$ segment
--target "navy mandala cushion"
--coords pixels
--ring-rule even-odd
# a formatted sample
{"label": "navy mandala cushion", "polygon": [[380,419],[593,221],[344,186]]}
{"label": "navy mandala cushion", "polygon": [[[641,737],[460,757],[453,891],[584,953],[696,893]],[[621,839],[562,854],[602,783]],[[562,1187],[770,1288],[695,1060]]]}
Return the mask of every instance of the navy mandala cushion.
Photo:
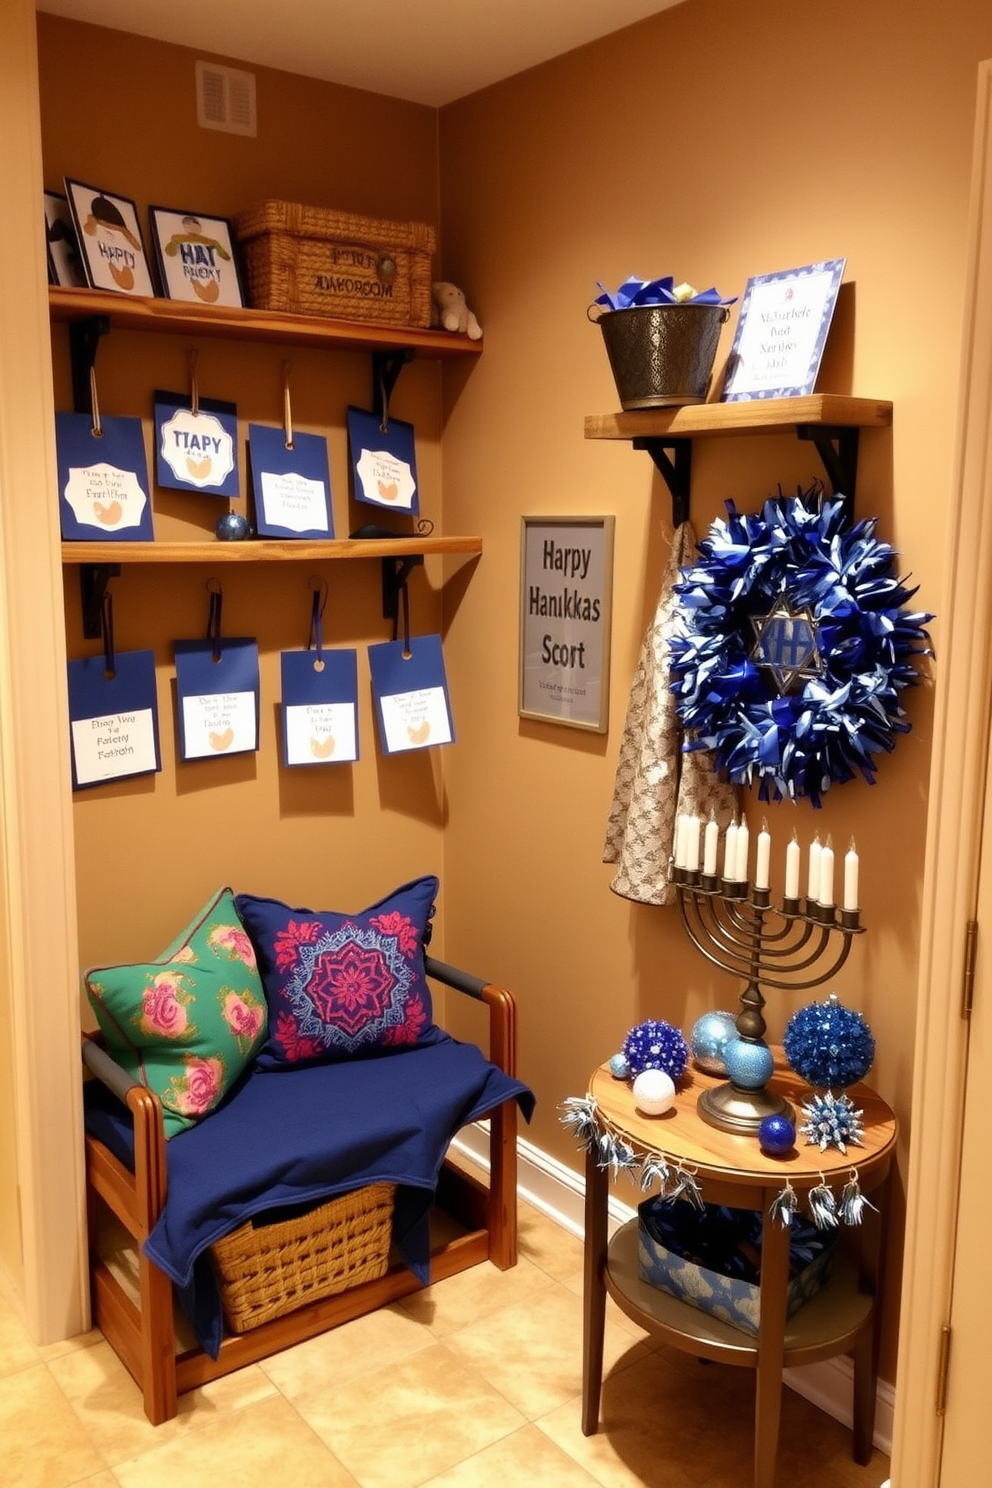
{"label": "navy mandala cushion", "polygon": [[404,885],[358,914],[292,908],[276,900],[244,894],[236,896],[235,906],[254,947],[268,1007],[268,1037],[256,1060],[258,1069],[279,1070],[408,1048],[436,1037],[423,956],[440,881],[429,875]]}

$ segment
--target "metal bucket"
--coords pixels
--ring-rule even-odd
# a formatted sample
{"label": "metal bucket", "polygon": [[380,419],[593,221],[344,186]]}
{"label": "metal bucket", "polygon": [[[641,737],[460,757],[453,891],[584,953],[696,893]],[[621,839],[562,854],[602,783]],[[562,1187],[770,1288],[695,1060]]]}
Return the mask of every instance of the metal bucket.
{"label": "metal bucket", "polygon": [[623,411],[703,402],[706,398],[722,325],[730,317],[726,306],[703,304],[670,304],[634,307],[604,313],[598,318]]}

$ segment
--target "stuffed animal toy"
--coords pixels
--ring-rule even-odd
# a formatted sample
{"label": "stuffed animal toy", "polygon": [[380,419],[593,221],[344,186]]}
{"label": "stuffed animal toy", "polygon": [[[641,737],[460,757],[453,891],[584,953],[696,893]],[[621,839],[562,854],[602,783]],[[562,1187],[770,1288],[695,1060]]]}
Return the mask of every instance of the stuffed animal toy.
{"label": "stuffed animal toy", "polygon": [[474,313],[468,308],[464,292],[451,282],[439,281],[432,284],[432,294],[434,303],[432,323],[450,332],[466,333],[471,340],[481,339],[483,333]]}

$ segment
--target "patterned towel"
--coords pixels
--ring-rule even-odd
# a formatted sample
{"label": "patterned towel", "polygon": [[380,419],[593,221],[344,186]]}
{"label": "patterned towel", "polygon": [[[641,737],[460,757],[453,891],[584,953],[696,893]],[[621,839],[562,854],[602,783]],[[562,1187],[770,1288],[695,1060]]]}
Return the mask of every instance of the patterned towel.
{"label": "patterned towel", "polygon": [[676,529],[655,615],[645,634],[632,684],[616,772],[613,800],[607,827],[603,861],[619,865],[610,889],[641,904],[669,905],[675,902],[675,890],[668,877],[677,814],[697,814],[707,821],[713,812],[723,830],[734,816],[740,816],[740,790],[716,777],[712,753],[701,750],[682,753],[683,737],[670,687],[668,641],[679,619],[679,600],[673,591],[682,567],[689,566],[696,557],[695,536],[688,521]]}

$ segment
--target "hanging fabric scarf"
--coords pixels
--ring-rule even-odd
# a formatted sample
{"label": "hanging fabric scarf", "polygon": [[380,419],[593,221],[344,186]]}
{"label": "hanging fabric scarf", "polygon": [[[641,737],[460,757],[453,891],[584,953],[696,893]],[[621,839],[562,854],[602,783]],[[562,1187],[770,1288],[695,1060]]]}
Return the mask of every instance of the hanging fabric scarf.
{"label": "hanging fabric scarf", "polygon": [[677,897],[668,877],[676,817],[681,812],[708,819],[712,811],[723,829],[740,812],[738,788],[720,780],[714,772],[713,755],[704,751],[682,752],[683,737],[669,680],[669,641],[678,618],[680,600],[674,591],[682,567],[692,565],[696,556],[695,538],[690,522],[677,527],[654,618],[645,633],[632,685],[618,761],[603,861],[619,865],[610,886],[619,895],[641,903],[669,906]]}

